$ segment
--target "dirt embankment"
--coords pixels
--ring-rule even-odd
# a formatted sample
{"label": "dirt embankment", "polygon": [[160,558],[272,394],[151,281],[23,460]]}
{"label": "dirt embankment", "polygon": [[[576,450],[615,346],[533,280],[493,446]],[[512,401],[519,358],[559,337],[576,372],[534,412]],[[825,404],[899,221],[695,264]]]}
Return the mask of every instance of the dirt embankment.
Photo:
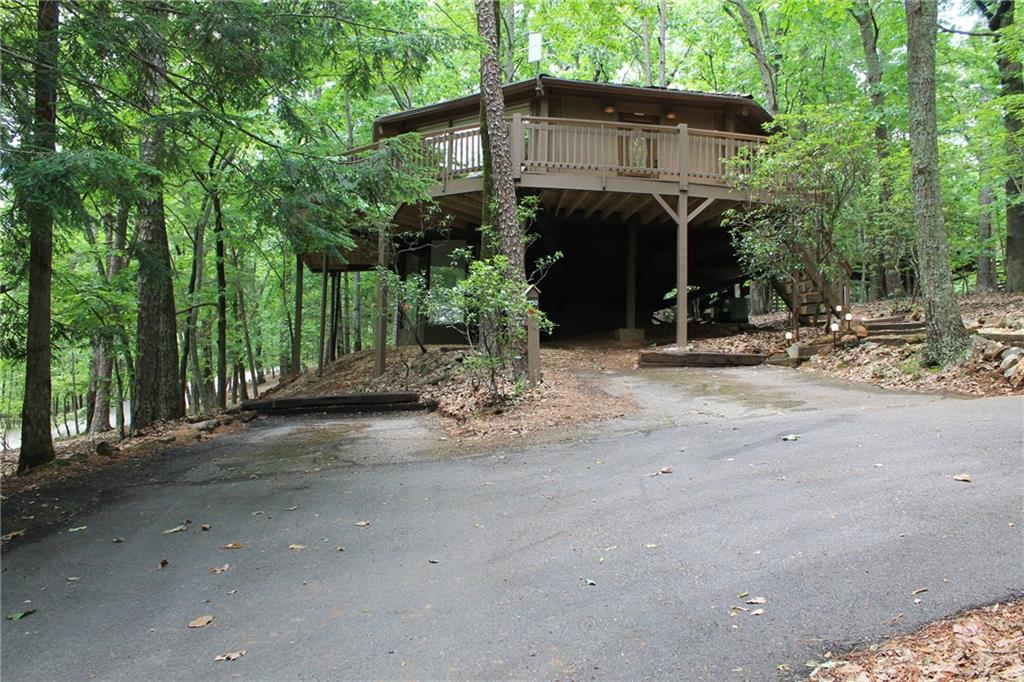
{"label": "dirt embankment", "polygon": [[464,370],[465,349],[431,345],[424,354],[417,346],[389,350],[384,376],[373,378],[373,351],[363,351],[346,356],[326,366],[319,377],[314,370],[276,388],[267,397],[292,397],[348,393],[410,391],[436,403],[444,427],[451,437],[462,439],[484,439],[520,436],[554,428],[617,417],[634,409],[633,401],[604,393],[586,378],[587,373],[633,369],[636,359],[635,350],[608,348],[569,349],[546,348],[541,351],[542,381],[534,388],[516,385],[500,375],[497,380],[499,399],[486,375]]}

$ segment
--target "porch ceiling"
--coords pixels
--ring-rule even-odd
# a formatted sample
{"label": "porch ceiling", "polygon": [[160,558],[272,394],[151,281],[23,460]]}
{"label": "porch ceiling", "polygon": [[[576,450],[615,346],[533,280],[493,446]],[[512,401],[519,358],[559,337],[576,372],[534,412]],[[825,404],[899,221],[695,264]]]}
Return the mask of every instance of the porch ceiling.
{"label": "porch ceiling", "polygon": [[[651,193],[613,192],[597,190],[540,189],[533,191],[540,197],[541,211],[546,215],[566,219],[572,218],[610,223],[630,223],[642,226],[655,226],[676,223]],[[459,194],[451,194],[435,197],[436,207],[427,207],[423,205],[403,205],[394,219],[401,230],[410,231],[450,228],[456,229],[473,228],[480,224],[481,206],[481,191],[472,191]],[[688,199],[687,211],[690,216],[690,227],[717,226],[715,220],[726,210],[738,204],[735,200],[691,195]],[[668,203],[674,209],[674,199]]]}

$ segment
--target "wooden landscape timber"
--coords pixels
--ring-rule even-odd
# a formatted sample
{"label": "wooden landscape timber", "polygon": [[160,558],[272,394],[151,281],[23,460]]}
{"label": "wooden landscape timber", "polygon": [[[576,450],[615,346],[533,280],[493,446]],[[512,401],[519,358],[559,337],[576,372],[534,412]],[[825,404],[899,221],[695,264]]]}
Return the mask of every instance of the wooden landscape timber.
{"label": "wooden landscape timber", "polygon": [[419,395],[415,393],[366,393],[364,394],[343,394],[324,396],[281,398],[266,400],[251,400],[242,402],[239,408],[243,411],[251,411],[269,414],[336,413],[356,413],[424,410],[433,408],[431,403],[420,400]]}
{"label": "wooden landscape timber", "polygon": [[694,351],[646,351],[639,354],[639,367],[713,367],[754,366],[762,364],[767,360],[768,355],[745,353],[702,352]]}

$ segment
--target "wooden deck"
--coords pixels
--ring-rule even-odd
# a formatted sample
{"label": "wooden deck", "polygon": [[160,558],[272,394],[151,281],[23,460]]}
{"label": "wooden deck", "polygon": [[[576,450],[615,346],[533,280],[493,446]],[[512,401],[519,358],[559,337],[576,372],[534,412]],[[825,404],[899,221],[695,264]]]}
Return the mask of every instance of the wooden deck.
{"label": "wooden deck", "polygon": [[685,351],[646,351],[639,354],[639,363],[640,368],[653,367],[714,367],[753,366],[763,364],[769,356],[758,354]]}
{"label": "wooden deck", "polygon": [[[741,200],[747,198],[728,185],[729,170],[749,171],[756,151],[767,141],[764,136],[690,128],[684,124],[672,126],[516,115],[510,117],[513,164],[516,182],[522,188],[579,192],[626,193],[674,197],[682,191],[697,199]],[[422,135],[422,151],[413,162],[436,170],[437,184],[430,192],[434,198],[480,193],[482,186],[483,158],[479,125],[472,125],[429,132]],[[376,143],[352,151],[354,159],[376,147]]]}

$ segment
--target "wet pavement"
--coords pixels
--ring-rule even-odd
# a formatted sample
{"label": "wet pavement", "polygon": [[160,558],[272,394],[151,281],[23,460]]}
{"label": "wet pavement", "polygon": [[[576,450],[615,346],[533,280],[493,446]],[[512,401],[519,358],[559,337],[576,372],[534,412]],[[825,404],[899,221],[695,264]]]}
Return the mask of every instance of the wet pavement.
{"label": "wet pavement", "polygon": [[[962,609],[1019,595],[1023,592],[1024,402],[1017,398],[967,399],[896,393],[832,382],[792,371],[764,367],[721,370],[663,369],[597,376],[605,391],[633,395],[637,413],[494,451],[458,451],[429,415],[278,418],[82,481],[61,500],[64,510],[35,519],[13,518],[30,510],[5,504],[5,533],[16,523],[29,523],[30,533],[3,552],[3,613],[38,609],[18,622],[3,622],[3,679],[143,679],[588,678],[757,679],[801,675],[809,658],[911,629]],[[204,628],[188,628],[188,621],[208,613],[214,620]],[[238,661],[214,662],[215,655],[243,650]],[[765,605],[745,605],[754,595],[766,597]],[[163,533],[189,519],[184,532]],[[951,479],[970,472],[973,484]]]}

